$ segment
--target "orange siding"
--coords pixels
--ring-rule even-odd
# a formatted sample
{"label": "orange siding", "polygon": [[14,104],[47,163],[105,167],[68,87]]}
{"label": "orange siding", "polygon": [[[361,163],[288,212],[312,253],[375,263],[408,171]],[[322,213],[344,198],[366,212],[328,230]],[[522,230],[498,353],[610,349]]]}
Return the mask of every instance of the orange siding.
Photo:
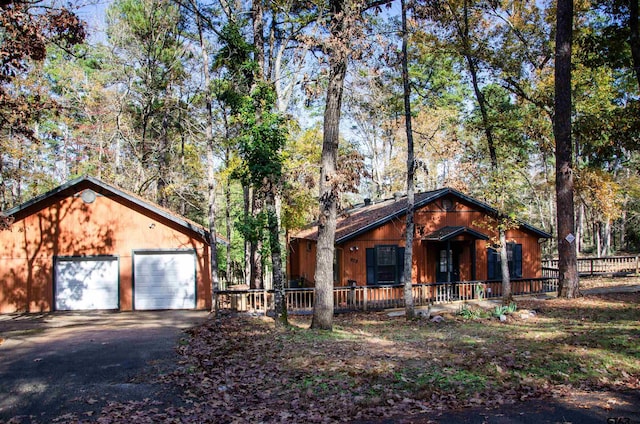
{"label": "orange siding", "polygon": [[21,311],[34,312],[51,311],[53,302],[53,287],[52,278],[54,256],[80,256],[111,255],[119,257],[120,277],[120,310],[132,310],[132,255],[135,249],[192,249],[196,251],[197,261],[197,308],[211,308],[211,292],[209,247],[205,241],[185,234],[184,229],[167,220],[150,218],[143,209],[131,204],[120,203],[108,197],[98,196],[92,204],[86,204],[77,196],[57,200],[48,207],[13,224],[9,230],[0,232],[0,314]]}
{"label": "orange siding", "polygon": [[304,283],[304,287],[312,287],[314,279],[316,255],[316,243],[311,241],[303,240],[293,240],[289,247],[289,262],[288,260],[289,273],[288,277],[290,280],[297,279],[301,279]]}

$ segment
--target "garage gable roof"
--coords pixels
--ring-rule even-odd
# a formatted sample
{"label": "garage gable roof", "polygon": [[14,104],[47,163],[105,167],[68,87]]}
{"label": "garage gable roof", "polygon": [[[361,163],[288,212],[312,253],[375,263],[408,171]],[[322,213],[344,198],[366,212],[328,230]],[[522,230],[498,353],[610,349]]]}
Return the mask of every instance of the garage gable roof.
{"label": "garage gable roof", "polygon": [[[407,210],[407,199],[406,195],[399,198],[394,198],[371,204],[357,207],[344,211],[337,219],[335,243],[341,244],[355,237],[385,224],[406,214]],[[415,194],[414,205],[415,211],[433,202],[446,196],[453,196],[474,206],[479,210],[493,216],[500,216],[499,211],[480,201],[451,188],[444,188],[436,190]],[[300,239],[317,240],[318,233],[317,222],[292,237]],[[551,235],[522,221],[518,221],[520,226],[542,238],[551,238]]]}
{"label": "garage gable roof", "polygon": [[[132,193],[105,183],[95,177],[84,176],[79,178],[72,180],[26,202],[3,212],[5,216],[13,218],[18,221],[43,209],[61,199],[75,195],[89,189],[103,196],[122,199],[152,214],[169,221],[203,238],[207,243],[210,239],[208,231],[202,226],[188,219],[175,214],[169,210],[158,205],[147,201]],[[216,242],[224,244],[229,243],[217,235]]]}

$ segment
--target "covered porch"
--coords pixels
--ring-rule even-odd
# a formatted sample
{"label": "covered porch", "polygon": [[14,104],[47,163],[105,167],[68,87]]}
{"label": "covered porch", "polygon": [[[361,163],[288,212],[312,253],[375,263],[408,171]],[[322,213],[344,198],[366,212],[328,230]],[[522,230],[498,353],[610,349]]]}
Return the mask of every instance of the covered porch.
{"label": "covered porch", "polygon": [[421,242],[426,250],[427,265],[427,275],[433,275],[435,283],[450,283],[456,281],[475,281],[478,275],[477,270],[477,252],[476,241],[481,240],[485,241],[490,239],[487,235],[465,226],[446,226],[421,237]]}

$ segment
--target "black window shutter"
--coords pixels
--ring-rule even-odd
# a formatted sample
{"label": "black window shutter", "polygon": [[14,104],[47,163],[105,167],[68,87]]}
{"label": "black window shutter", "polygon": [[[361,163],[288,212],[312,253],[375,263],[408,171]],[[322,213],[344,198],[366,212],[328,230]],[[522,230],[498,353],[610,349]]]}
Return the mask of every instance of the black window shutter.
{"label": "black window shutter", "polygon": [[491,280],[500,278],[497,273],[500,272],[498,261],[498,253],[494,248],[489,248],[487,253],[488,257],[488,272],[487,279]]}
{"label": "black window shutter", "polygon": [[397,253],[397,258],[396,262],[397,266],[397,273],[396,282],[400,283],[404,283],[405,281],[404,268],[404,260],[405,248],[403,247],[399,247],[396,249]]}
{"label": "black window shutter", "polygon": [[512,278],[522,278],[522,244],[513,244],[512,261]]}
{"label": "black window shutter", "polygon": [[376,284],[375,277],[375,252],[374,248],[366,248],[366,284],[371,285]]}

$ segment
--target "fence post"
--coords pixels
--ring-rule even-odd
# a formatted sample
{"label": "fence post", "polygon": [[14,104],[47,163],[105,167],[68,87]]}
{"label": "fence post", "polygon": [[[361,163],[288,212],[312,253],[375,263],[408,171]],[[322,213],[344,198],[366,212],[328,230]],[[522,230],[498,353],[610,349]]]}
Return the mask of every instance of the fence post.
{"label": "fence post", "polygon": [[356,292],[355,294],[357,284],[355,280],[348,280],[350,289],[347,301],[348,305],[348,308],[353,309],[355,308],[356,300]]}
{"label": "fence post", "polygon": [[[264,302],[263,300],[264,313],[266,317],[268,310],[268,292],[266,288],[266,286],[264,286],[263,292]],[[284,301],[287,302],[286,296]]]}
{"label": "fence post", "polygon": [[367,311],[368,292],[367,287],[368,286],[363,286],[363,310],[366,311]]}

